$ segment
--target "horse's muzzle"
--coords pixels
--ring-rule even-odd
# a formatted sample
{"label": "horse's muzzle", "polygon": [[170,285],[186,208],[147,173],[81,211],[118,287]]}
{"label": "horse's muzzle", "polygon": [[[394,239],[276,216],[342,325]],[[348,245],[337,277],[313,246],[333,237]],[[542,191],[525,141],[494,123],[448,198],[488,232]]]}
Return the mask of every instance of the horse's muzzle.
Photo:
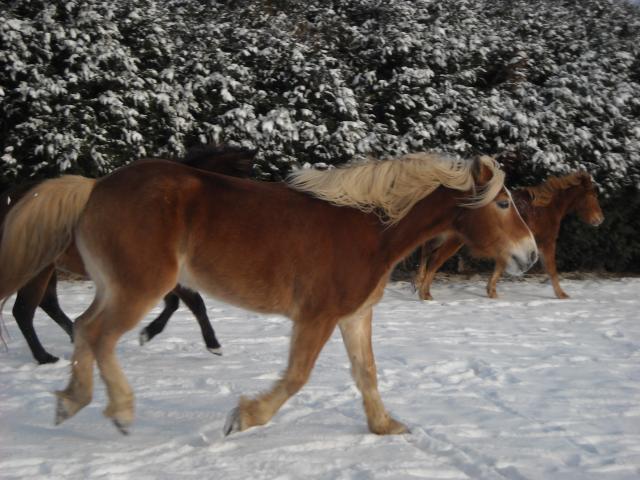
{"label": "horse's muzzle", "polygon": [[530,269],[538,260],[538,253],[536,245],[531,240],[532,245],[527,242],[528,245],[516,252],[512,253],[506,268],[507,272],[512,275],[519,275],[524,273]]}
{"label": "horse's muzzle", "polygon": [[602,215],[597,215],[596,217],[592,218],[590,222],[589,222],[592,226],[596,227],[602,224],[604,220],[604,216]]}

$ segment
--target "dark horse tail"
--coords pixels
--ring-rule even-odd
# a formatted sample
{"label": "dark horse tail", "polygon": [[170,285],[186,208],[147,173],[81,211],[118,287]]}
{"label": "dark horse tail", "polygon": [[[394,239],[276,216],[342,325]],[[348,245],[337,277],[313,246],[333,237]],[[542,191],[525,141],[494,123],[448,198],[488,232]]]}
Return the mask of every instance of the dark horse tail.
{"label": "dark horse tail", "polygon": [[80,176],[67,175],[56,179],[47,180],[30,189],[7,214],[2,225],[2,238],[0,242],[0,302],[4,303],[7,298],[18,290],[45,267],[55,261],[71,245],[74,229],[87,202],[95,184],[95,180]]}

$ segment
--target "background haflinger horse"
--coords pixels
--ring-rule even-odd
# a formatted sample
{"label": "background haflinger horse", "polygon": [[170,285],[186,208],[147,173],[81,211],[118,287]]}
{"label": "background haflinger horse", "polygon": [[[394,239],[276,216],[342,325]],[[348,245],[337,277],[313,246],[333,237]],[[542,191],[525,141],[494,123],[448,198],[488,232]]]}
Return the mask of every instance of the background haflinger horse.
{"label": "background haflinger horse", "polygon": [[406,433],[407,427],[389,416],[379,396],[371,338],[372,307],[379,301],[393,266],[423,242],[451,229],[489,257],[502,259],[521,271],[537,260],[537,250],[531,233],[516,211],[503,184],[505,176],[493,159],[484,156],[472,162],[442,158],[431,154],[411,154],[394,161],[374,162],[326,171],[299,171],[286,184],[258,182],[213,174],[166,162],[137,162],[95,182],[68,188],[64,177],[41,184],[38,197],[29,196],[16,206],[6,222],[39,225],[38,242],[28,249],[21,248],[26,239],[13,227],[14,237],[4,237],[0,253],[0,299],[10,295],[23,278],[29,278],[59,255],[74,237],[90,277],[96,283],[96,295],[88,310],[76,320],[71,379],[65,390],[58,392],[56,424],[68,419],[92,401],[94,361],[98,366],[110,400],[104,412],[124,434],[134,419],[134,395],[115,356],[115,345],[123,333],[134,327],[153,305],[178,283],[253,311],[283,314],[293,321],[288,368],[271,390],[252,399],[242,397],[225,426],[225,434],[267,423],[283,404],[306,383],[318,355],[337,324],[340,328],[357,386],[362,393],[369,429],[378,434]]}
{"label": "background haflinger horse", "polygon": [[[56,260],[56,264],[48,265],[19,289],[12,311],[18,325],[26,340],[34,358],[40,364],[55,362],[59,359],[46,351],[40,342],[33,325],[35,310],[39,306],[72,338],[73,323],[59,306],[56,289],[57,279],[56,268],[81,276],[85,275],[84,266],[73,244],[68,251]],[[252,170],[256,151],[236,147],[203,145],[189,149],[184,158],[175,161],[192,167],[238,177],[250,177]],[[199,324],[207,349],[216,354],[220,354],[220,345],[206,313],[206,308],[201,296],[196,292],[178,285],[164,297],[165,306],[161,314],[140,332],[140,343],[144,344],[163,330],[172,314],[177,310],[181,299],[193,313]],[[0,196],[0,225],[20,199],[37,186],[38,181],[10,189]]]}
{"label": "background haflinger horse", "polygon": [[[579,171],[560,177],[551,177],[541,184],[533,187],[523,187],[512,191],[513,199],[524,220],[533,233],[539,249],[541,260],[550,277],[556,296],[561,299],[569,297],[560,286],[556,265],[556,243],[562,219],[568,214],[575,212],[582,221],[594,226],[600,225],[604,219],[598,200],[596,188],[589,174],[583,171]],[[464,241],[452,232],[425,243],[421,248],[420,262],[415,281],[421,300],[432,300],[430,289],[437,270],[464,245]],[[497,298],[496,285],[505,268],[505,264],[498,259],[493,273],[487,284],[487,295],[492,298]]]}

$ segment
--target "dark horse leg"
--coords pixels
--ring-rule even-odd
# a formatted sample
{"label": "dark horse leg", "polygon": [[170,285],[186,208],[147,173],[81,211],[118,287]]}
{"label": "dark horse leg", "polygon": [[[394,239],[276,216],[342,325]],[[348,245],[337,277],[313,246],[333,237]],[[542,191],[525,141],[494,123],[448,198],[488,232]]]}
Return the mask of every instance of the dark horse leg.
{"label": "dark horse leg", "polygon": [[451,236],[444,241],[441,245],[434,247],[427,242],[422,246],[419,271],[416,276],[416,285],[419,292],[419,297],[423,300],[434,300],[429,290],[437,272],[447,260],[451,257],[463,246],[463,242],[456,236]]}
{"label": "dark horse leg", "polygon": [[58,302],[57,289],[57,275],[55,269],[48,283],[43,297],[39,305],[69,336],[71,341],[73,341],[73,322],[62,310]]}
{"label": "dark horse leg", "polygon": [[44,269],[28,283],[18,291],[16,300],[13,309],[13,314],[20,329],[23,334],[36,361],[41,364],[57,362],[58,358],[48,353],[40,343],[33,326],[33,320],[36,308],[40,304],[46,312],[71,336],[73,324],[69,318],[61,311],[56,298],[55,266],[51,265]]}
{"label": "dark horse leg", "polygon": [[208,350],[217,355],[221,355],[221,346],[217,339],[206,312],[206,307],[201,296],[196,292],[178,285],[175,289],[164,297],[165,307],[161,314],[141,331],[139,336],[140,344],[143,345],[150,340],[156,335],[163,331],[169,319],[178,307],[180,298],[195,316],[200,326],[203,338]]}

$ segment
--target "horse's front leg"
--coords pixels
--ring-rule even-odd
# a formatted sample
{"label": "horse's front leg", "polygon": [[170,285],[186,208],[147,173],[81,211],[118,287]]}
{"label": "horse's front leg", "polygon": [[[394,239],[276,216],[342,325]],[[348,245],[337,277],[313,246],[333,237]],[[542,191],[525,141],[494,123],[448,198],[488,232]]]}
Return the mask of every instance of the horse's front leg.
{"label": "horse's front leg", "polygon": [[302,388],[309,378],[311,371],[319,354],[335,327],[335,321],[309,320],[298,320],[294,325],[291,340],[288,366],[283,377],[277,381],[271,390],[252,399],[241,397],[238,405],[229,415],[224,427],[225,435],[267,423],[285,402],[298,391]]}
{"label": "horse's front leg", "polygon": [[428,265],[419,290],[419,295],[422,300],[434,300],[430,292],[430,287],[434,279],[437,272],[447,260],[453,256],[463,246],[463,242],[454,236],[454,237],[447,239],[441,246],[434,250],[429,261]]}
{"label": "horse's front leg", "polygon": [[430,246],[429,242],[425,242],[420,248],[420,257],[418,269],[414,276],[413,281],[414,288],[419,291],[421,290],[425,280],[425,276],[427,271],[427,261],[433,250]]}
{"label": "horse's front leg", "polygon": [[506,267],[506,263],[503,260],[499,259],[496,262],[493,273],[488,282],[487,287],[487,293],[489,297],[494,299],[497,298],[497,292],[496,288],[498,279],[500,278]]}
{"label": "horse's front leg", "polygon": [[408,428],[402,423],[392,418],[385,409],[377,387],[377,375],[371,340],[371,330],[372,310],[369,308],[364,311],[342,320],[339,324],[345,345],[352,367],[352,375],[363,397],[364,407],[370,431],[377,434],[399,434],[408,432]]}
{"label": "horse's front leg", "polygon": [[155,336],[163,331],[169,319],[178,308],[179,306],[180,299],[175,290],[165,295],[164,299],[165,307],[158,317],[156,318],[140,331],[139,338],[139,342],[141,346],[143,345],[155,337]]}

